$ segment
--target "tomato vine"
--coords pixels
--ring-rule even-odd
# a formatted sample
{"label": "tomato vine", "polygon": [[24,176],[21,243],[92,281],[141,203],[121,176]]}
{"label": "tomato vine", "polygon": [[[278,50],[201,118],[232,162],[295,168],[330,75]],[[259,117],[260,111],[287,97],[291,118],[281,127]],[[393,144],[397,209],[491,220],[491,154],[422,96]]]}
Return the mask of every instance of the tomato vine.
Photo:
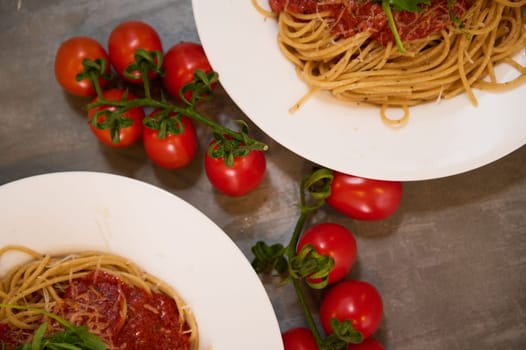
{"label": "tomato vine", "polygon": [[[142,49],[137,49],[135,53],[135,62],[128,66],[123,74],[131,76],[132,72],[139,71],[143,83],[144,97],[131,99],[124,98],[117,100],[109,100],[104,98],[103,90],[99,83],[100,77],[109,78],[104,73],[108,63],[104,59],[92,60],[86,57],[83,61],[84,70],[75,77],[77,81],[89,78],[98,97],[86,106],[89,110],[104,106],[116,107],[111,110],[100,110],[93,115],[90,121],[97,128],[111,128],[112,140],[119,142],[118,133],[121,127],[125,127],[127,122],[122,116],[128,110],[138,107],[148,107],[161,110],[166,117],[178,119],[186,116],[211,128],[215,139],[225,147],[220,148],[232,153],[222,153],[214,152],[214,157],[223,157],[228,160],[239,153],[238,149],[242,147],[241,153],[253,151],[265,151],[269,147],[264,143],[248,136],[248,127],[240,120],[242,127],[236,131],[218,124],[197,111],[197,107],[201,102],[209,100],[213,97],[213,87],[219,80],[217,72],[213,71],[206,73],[201,70],[196,70],[194,74],[194,80],[183,87],[179,93],[182,104],[176,104],[168,101],[162,92],[159,100],[152,97],[150,77],[151,72],[162,76],[164,72],[162,67],[163,55],[157,51],[148,52]],[[96,123],[100,114],[104,114],[106,123]],[[147,116],[144,120],[145,125],[155,123]],[[188,91],[192,91],[189,100],[184,94]]]}
{"label": "tomato vine", "polygon": [[362,334],[354,328],[349,320],[341,322],[336,319],[331,320],[334,332],[324,337],[318,329],[314,318],[306,301],[301,283],[305,281],[311,288],[322,289],[328,285],[328,275],[334,265],[334,258],[319,254],[309,245],[304,246],[298,253],[296,248],[307,221],[326,203],[326,199],[331,195],[331,186],[333,178],[333,171],[325,168],[320,168],[303,178],[300,184],[300,202],[299,207],[300,213],[288,244],[284,246],[278,243],[270,245],[262,241],[258,241],[252,248],[254,256],[252,265],[256,272],[262,274],[268,274],[276,272],[283,278],[284,282],[292,282],[297,298],[309,327],[312,332],[320,350],[330,350],[343,349],[347,344],[360,343],[363,339]]}
{"label": "tomato vine", "polygon": [[[396,182],[368,179],[342,173],[325,168],[317,168],[301,180],[299,186],[299,215],[289,241],[284,245],[280,243],[270,244],[263,241],[256,242],[252,247],[253,258],[252,265],[257,274],[278,274],[283,284],[291,282],[308,327],[292,328],[282,334],[288,345],[287,350],[291,350],[298,347],[311,349],[314,341],[318,350],[334,350],[351,349],[351,344],[362,344],[364,340],[369,340],[379,327],[383,316],[383,304],[381,296],[377,289],[366,281],[346,279],[355,261],[357,251],[355,238],[349,230],[342,225],[328,222],[317,223],[305,229],[306,224],[319,209],[326,205],[355,220],[381,220],[393,214],[396,210],[400,201],[402,189],[400,182]],[[313,289],[319,290],[326,289],[320,304],[319,316],[324,333],[318,331],[317,323],[306,300],[304,284]]]}

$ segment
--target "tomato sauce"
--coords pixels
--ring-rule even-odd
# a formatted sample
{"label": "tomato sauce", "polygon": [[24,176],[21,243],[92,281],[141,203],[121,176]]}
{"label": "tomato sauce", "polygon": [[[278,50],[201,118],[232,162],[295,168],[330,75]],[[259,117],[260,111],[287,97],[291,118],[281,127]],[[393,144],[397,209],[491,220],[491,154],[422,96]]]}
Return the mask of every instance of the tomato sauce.
{"label": "tomato sauce", "polygon": [[[109,349],[121,349],[134,350],[138,349],[161,350],[189,350],[189,334],[183,332],[188,328],[180,322],[177,306],[173,298],[161,293],[149,293],[141,288],[130,286],[114,275],[105,272],[97,271],[89,274],[84,277],[72,280],[64,290],[63,301],[57,304],[52,312],[75,324],[86,325],[91,332],[101,337]],[[27,333],[22,337],[19,331],[10,328],[4,324],[0,326],[0,341],[5,340],[6,350],[13,349],[16,345],[27,341]],[[49,328],[50,332],[59,331],[59,327],[53,320]],[[12,338],[17,337],[18,341]]]}
{"label": "tomato sauce", "polygon": [[[350,37],[362,32],[368,32],[374,40],[383,45],[392,42],[394,38],[381,4],[371,0],[343,0],[339,1],[307,0],[269,0],[270,8],[275,12],[288,11],[292,13],[310,14],[325,11],[330,12],[329,21],[332,32],[339,37]],[[402,41],[406,42],[417,39],[424,38],[429,35],[440,31],[452,23],[447,0],[432,0],[430,5],[421,5],[422,11],[417,12],[401,11],[392,11],[397,30]],[[471,5],[473,0],[457,0],[452,4],[451,12],[458,18],[463,16]]]}
{"label": "tomato sauce", "polygon": [[34,332],[32,331],[11,328],[8,324],[0,323],[0,349],[10,350],[14,349],[20,345],[20,344],[25,343],[31,338]]}

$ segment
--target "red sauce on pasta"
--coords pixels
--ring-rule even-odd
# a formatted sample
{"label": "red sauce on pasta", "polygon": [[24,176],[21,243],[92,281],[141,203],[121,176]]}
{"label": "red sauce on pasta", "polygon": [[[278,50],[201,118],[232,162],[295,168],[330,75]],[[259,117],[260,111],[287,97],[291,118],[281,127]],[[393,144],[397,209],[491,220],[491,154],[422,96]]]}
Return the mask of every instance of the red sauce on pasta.
{"label": "red sauce on pasta", "polygon": [[[82,278],[75,279],[65,288],[62,302],[51,311],[75,324],[86,325],[91,332],[100,336],[110,349],[118,349],[185,350],[189,349],[189,334],[184,333],[186,325],[181,324],[176,303],[171,297],[160,293],[149,293],[141,288],[133,287],[125,283],[114,275],[98,271],[89,274]],[[27,332],[23,334],[19,330],[11,329],[5,325],[0,325],[0,341],[4,340],[7,349],[12,349],[17,345],[28,341]],[[50,324],[50,332],[57,331],[57,326],[54,322]]]}
{"label": "red sauce on pasta", "polygon": [[26,340],[30,338],[34,332],[32,331],[11,328],[8,324],[4,323],[0,323],[0,349],[10,350],[14,349],[22,343],[26,342]]}
{"label": "red sauce on pasta", "polygon": [[[384,45],[393,41],[393,35],[382,7],[381,3],[370,0],[347,0],[337,1],[315,0],[269,0],[270,8],[275,12],[288,11],[292,13],[309,14],[326,11],[330,13],[329,20],[332,32],[339,37],[350,37],[361,32],[369,32],[374,40]],[[447,0],[432,0],[430,5],[421,5],[422,11],[418,12],[398,11],[393,11],[393,15],[399,35],[402,41],[409,41],[422,38],[442,30],[452,23]],[[472,0],[456,0],[451,6],[452,13],[457,17],[462,17],[470,6]]]}

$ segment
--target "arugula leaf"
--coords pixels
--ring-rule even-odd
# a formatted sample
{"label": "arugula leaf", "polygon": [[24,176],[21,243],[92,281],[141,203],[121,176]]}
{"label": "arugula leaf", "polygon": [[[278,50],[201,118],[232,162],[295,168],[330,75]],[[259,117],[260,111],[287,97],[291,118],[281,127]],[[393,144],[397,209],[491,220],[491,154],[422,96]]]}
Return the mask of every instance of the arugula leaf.
{"label": "arugula leaf", "polygon": [[85,326],[74,326],[63,331],[54,334],[48,337],[44,337],[44,334],[47,328],[47,322],[41,325],[37,330],[31,342],[27,344],[23,344],[16,348],[16,350],[96,350],[106,350],[106,346],[98,336],[90,333]]}
{"label": "arugula leaf", "polygon": [[419,5],[423,4],[428,6],[431,2],[431,0],[388,0],[389,4],[391,5],[394,10],[403,10],[413,12],[420,12],[422,9]]}
{"label": "arugula leaf", "polygon": [[462,30],[464,28],[464,24],[460,19],[460,18],[456,16],[453,10],[454,5],[456,2],[456,0],[447,0],[448,13],[450,18],[452,22],[457,28]]}
{"label": "arugula leaf", "polygon": [[401,10],[413,12],[419,12],[423,9],[419,5],[423,4],[426,5],[430,4],[431,0],[374,0],[377,2],[381,2],[383,10],[386,15],[388,22],[390,28],[393,34],[397,48],[401,53],[405,53],[405,50],[403,46],[402,42],[395,24],[394,17],[392,13],[392,10],[400,11]]}
{"label": "arugula leaf", "polygon": [[31,342],[17,347],[16,350],[106,350],[107,348],[101,338],[94,334],[90,333],[86,326],[77,326],[57,315],[46,311],[47,310],[38,309],[25,306],[2,304],[0,302],[0,307],[7,307],[20,310],[28,310],[42,314],[56,321],[66,329],[47,337],[44,336],[49,322],[45,322],[36,330]]}

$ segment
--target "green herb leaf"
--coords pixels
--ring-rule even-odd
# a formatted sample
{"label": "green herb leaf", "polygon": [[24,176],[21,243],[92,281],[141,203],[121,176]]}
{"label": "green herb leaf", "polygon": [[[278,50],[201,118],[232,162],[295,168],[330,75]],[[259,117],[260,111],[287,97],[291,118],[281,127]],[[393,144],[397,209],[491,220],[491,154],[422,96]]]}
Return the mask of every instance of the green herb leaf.
{"label": "green herb leaf", "polygon": [[37,350],[41,348],[41,343],[45,333],[47,329],[47,323],[48,322],[44,323],[39,327],[35,333],[33,340],[31,344],[31,349],[33,350]]}
{"label": "green herb leaf", "polygon": [[412,12],[420,12],[422,9],[420,5],[429,5],[431,0],[376,0],[377,2],[381,2],[383,10],[387,18],[390,29],[393,34],[394,38],[397,48],[401,53],[405,53],[405,48],[404,48],[395,23],[393,13],[392,15],[392,10],[400,11],[400,10]]}
{"label": "green herb leaf", "polygon": [[23,344],[17,347],[16,350],[102,350],[108,349],[101,338],[94,334],[90,333],[86,326],[77,326],[59,316],[48,311],[25,306],[4,304],[0,304],[0,307],[22,310],[28,310],[42,314],[56,321],[66,329],[47,337],[44,336],[47,329],[48,323],[44,322],[36,331],[31,342],[27,344]]}
{"label": "green herb leaf", "polygon": [[288,267],[288,263],[284,256],[285,248],[280,244],[267,245],[265,242],[259,241],[252,247],[252,251],[255,257],[252,263],[254,270],[258,273],[269,273],[275,270],[280,274],[286,273]]}
{"label": "green herb leaf", "polygon": [[413,12],[420,12],[423,8],[419,5],[428,5],[432,2],[429,0],[388,0],[389,4],[391,5],[394,10],[401,10]]}

